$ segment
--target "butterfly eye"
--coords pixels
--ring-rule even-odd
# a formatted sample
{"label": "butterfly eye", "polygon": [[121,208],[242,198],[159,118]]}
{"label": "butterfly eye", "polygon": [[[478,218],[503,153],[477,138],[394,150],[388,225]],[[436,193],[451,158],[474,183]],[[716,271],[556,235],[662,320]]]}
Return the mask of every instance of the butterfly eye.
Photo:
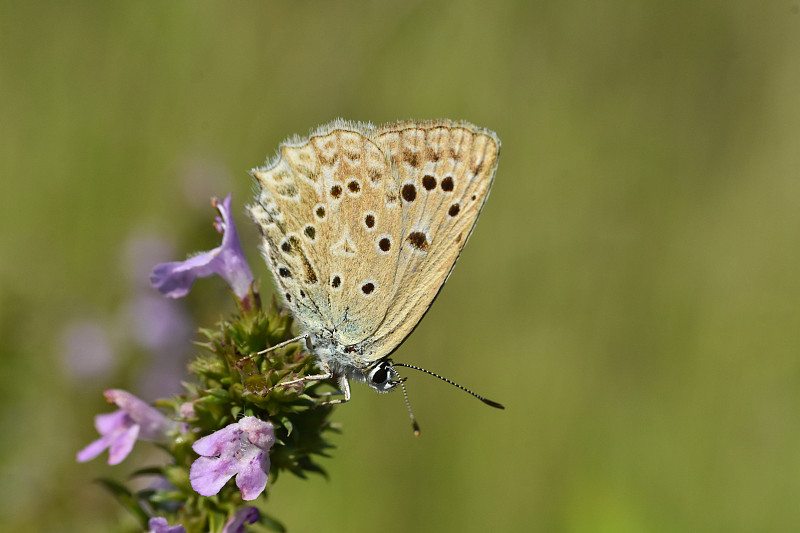
{"label": "butterfly eye", "polygon": [[371,381],[378,385],[382,385],[387,381],[389,376],[388,369],[382,367],[377,369],[372,373],[371,377]]}
{"label": "butterfly eye", "polygon": [[368,375],[368,384],[374,389],[379,392],[387,392],[395,387],[400,381],[391,381],[392,371],[390,365],[385,361],[381,362],[371,369]]}

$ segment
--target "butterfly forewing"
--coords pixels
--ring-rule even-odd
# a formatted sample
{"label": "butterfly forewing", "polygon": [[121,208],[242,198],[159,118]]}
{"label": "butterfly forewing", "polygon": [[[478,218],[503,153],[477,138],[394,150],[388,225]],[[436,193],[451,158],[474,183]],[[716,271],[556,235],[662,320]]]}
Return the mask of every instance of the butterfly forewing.
{"label": "butterfly forewing", "polygon": [[397,179],[403,212],[399,239],[402,244],[393,286],[393,295],[384,319],[370,337],[370,360],[380,359],[396,348],[414,328],[425,313],[450,273],[459,254],[471,232],[491,187],[499,152],[499,141],[493,133],[468,124],[442,121],[416,124],[410,123],[397,125],[378,135],[377,144],[388,154]]}
{"label": "butterfly forewing", "polygon": [[399,248],[390,232],[402,216],[388,162],[378,147],[361,132],[344,129],[336,129],[327,135],[311,139],[321,155],[325,200],[329,213],[323,227],[323,238],[315,250],[315,256],[326,279],[333,323],[338,340],[345,345],[354,344],[366,338],[383,318],[389,303]]}

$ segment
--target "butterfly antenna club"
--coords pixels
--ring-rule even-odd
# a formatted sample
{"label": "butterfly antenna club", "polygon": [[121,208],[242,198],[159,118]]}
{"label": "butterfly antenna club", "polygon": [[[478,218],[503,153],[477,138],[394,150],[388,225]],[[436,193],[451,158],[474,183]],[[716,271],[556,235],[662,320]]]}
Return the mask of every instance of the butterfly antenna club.
{"label": "butterfly antenna club", "polygon": [[405,402],[412,424],[414,434],[417,438],[420,434],[420,428],[415,417],[412,409],[410,403],[408,396],[407,391],[404,384],[407,378],[401,378],[393,366],[393,363],[390,362],[390,367],[392,372],[397,378],[402,389]]}

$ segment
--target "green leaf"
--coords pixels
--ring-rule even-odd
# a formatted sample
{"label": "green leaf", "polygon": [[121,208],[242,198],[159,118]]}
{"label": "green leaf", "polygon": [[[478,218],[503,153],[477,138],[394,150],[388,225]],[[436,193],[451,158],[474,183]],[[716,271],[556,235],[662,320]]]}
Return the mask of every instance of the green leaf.
{"label": "green leaf", "polygon": [[170,491],[161,490],[157,491],[151,491],[151,494],[148,500],[154,503],[162,503],[181,502],[181,503],[186,501],[186,494],[182,492],[176,491]]}
{"label": "green leaf", "polygon": [[269,530],[284,533],[287,531],[285,526],[280,522],[276,519],[269,515],[261,511],[260,510],[260,517],[257,523],[263,526]]}
{"label": "green leaf", "polygon": [[164,476],[163,467],[153,466],[139,469],[133,472],[129,475],[129,479],[141,476]]}
{"label": "green leaf", "polygon": [[126,509],[132,513],[137,520],[141,523],[143,528],[147,528],[149,517],[135,496],[123,485],[116,481],[105,478],[95,480],[112,494]]}

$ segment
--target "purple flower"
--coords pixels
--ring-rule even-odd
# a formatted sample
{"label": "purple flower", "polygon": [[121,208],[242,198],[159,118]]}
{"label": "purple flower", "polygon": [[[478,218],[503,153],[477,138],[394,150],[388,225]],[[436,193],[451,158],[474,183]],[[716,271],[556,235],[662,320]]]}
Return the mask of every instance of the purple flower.
{"label": "purple flower", "polygon": [[176,422],[171,421],[154,408],[126,391],[120,390],[107,390],[104,395],[108,401],[117,405],[121,409],[112,413],[97,415],[95,419],[95,427],[102,436],[77,453],[77,460],[82,463],[94,458],[109,447],[109,454],[108,465],[118,465],[131,451],[136,440],[153,441],[157,442],[164,441],[168,432],[176,430],[178,426]]}
{"label": "purple flower", "polygon": [[165,299],[151,290],[147,294],[137,293],[127,303],[120,316],[120,321],[124,323],[126,332],[131,333],[130,341],[145,349],[153,356],[137,378],[135,389],[146,399],[168,396],[181,388],[180,384],[185,375],[187,358],[190,352],[192,332],[191,322],[183,309],[183,302]]}
{"label": "purple flower", "polygon": [[184,311],[181,302],[167,300],[151,291],[147,293],[139,293],[129,300],[124,309],[123,319],[127,328],[133,331],[132,341],[154,354],[166,356],[184,351],[184,346],[189,343],[194,332],[190,319]]}
{"label": "purple flower", "polygon": [[275,441],[273,425],[252,416],[248,416],[239,421],[198,440],[193,445],[193,450],[202,456],[191,465],[190,478],[192,489],[204,496],[215,496],[230,478],[236,475],[236,484],[241,489],[243,500],[252,500],[258,497],[266,486],[270,464],[268,452]]}
{"label": "purple flower", "polygon": [[260,517],[258,509],[251,506],[247,506],[239,509],[225,524],[221,533],[245,533],[244,525],[254,523],[258,521]]}
{"label": "purple flower", "polygon": [[65,372],[71,378],[77,382],[104,377],[111,373],[115,365],[114,352],[110,338],[105,328],[98,323],[86,319],[68,324],[62,331],[59,345],[62,349],[62,360]]}
{"label": "purple flower", "polygon": [[149,533],[186,533],[185,528],[181,525],[173,526],[169,526],[166,518],[160,517],[154,517],[149,520],[148,526],[149,528]]}
{"label": "purple flower", "polygon": [[181,404],[179,409],[181,420],[180,425],[182,433],[187,433],[190,431],[196,431],[200,428],[193,428],[188,421],[194,419],[196,416],[194,405],[192,402],[185,402]]}
{"label": "purple flower", "polygon": [[231,193],[220,204],[216,198],[211,201],[220,214],[215,223],[216,230],[223,234],[222,244],[213,250],[201,253],[181,262],[162,263],[155,267],[150,278],[154,287],[167,297],[176,298],[186,296],[196,278],[217,274],[224,278],[236,295],[242,300],[248,295],[253,279],[252,273],[245,259],[231,213]]}

